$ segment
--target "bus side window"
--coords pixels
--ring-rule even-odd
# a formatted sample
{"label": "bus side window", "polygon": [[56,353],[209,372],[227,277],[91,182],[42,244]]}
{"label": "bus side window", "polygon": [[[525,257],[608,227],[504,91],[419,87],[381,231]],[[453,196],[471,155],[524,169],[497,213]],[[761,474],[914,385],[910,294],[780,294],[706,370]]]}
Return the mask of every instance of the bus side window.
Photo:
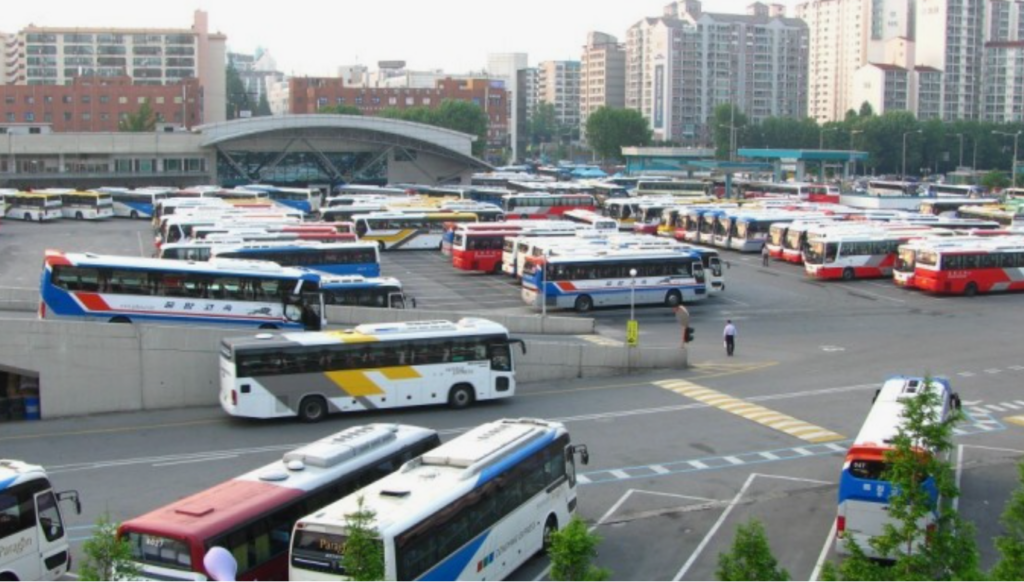
{"label": "bus side window", "polygon": [[55,497],[51,490],[37,496],[37,508],[39,523],[46,539],[51,542],[58,540],[64,535],[64,530]]}

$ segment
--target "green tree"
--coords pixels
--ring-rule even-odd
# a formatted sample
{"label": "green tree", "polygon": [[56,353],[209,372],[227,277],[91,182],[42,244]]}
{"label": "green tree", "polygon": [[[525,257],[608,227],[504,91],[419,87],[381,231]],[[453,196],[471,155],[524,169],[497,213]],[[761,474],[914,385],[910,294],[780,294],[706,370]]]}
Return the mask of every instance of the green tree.
{"label": "green tree", "polygon": [[789,580],[789,573],[784,569],[779,568],[777,560],[772,553],[762,524],[755,518],[747,523],[738,526],[735,540],[729,552],[719,554],[716,576],[723,581],[782,581]]}
{"label": "green tree", "polygon": [[266,93],[261,93],[259,101],[255,115],[260,117],[267,116],[272,116],[272,111]]}
{"label": "green tree", "polygon": [[536,105],[527,126],[527,139],[530,145],[535,148],[539,148],[545,144],[549,144],[554,141],[558,131],[557,117],[554,105],[550,103],[543,102]]}
{"label": "green tree", "polygon": [[859,111],[859,117],[866,118],[874,116],[874,111],[872,105],[866,101],[861,104]]}
{"label": "green tree", "polygon": [[[829,575],[838,574],[842,580],[975,580],[983,577],[978,565],[978,554],[974,539],[974,528],[960,518],[953,506],[953,501],[959,494],[952,466],[947,459],[953,446],[952,437],[954,427],[964,416],[956,408],[944,419],[938,418],[942,407],[937,390],[920,390],[914,397],[903,400],[900,425],[885,456],[886,468],[882,477],[891,483],[892,490],[888,502],[889,521],[884,525],[882,534],[869,539],[870,547],[880,556],[893,561],[888,565],[880,565],[866,558],[858,547],[837,571],[830,568]],[[926,530],[920,525],[934,515],[933,526]],[[926,377],[923,385],[930,386],[933,379]],[[940,501],[937,506],[933,501],[932,490]]]}
{"label": "green tree", "polygon": [[483,154],[487,146],[487,136],[489,124],[488,116],[481,107],[472,102],[448,99],[442,101],[436,109],[432,110],[425,123],[477,136],[472,146],[473,155],[479,157]]}
{"label": "green tree", "polygon": [[566,527],[551,534],[548,554],[551,561],[551,579],[558,581],[602,581],[610,578],[610,570],[591,565],[591,561],[597,554],[597,547],[601,540],[600,536],[588,531],[586,524],[580,517],[574,516]]}
{"label": "green tree", "polygon": [[97,518],[93,534],[90,538],[83,543],[82,551],[83,555],[82,562],[78,571],[78,580],[129,580],[137,578],[139,574],[133,559],[131,546],[127,540],[117,538],[117,531],[119,524],[112,522],[108,513],[104,513]]}
{"label": "green tree", "polygon": [[325,114],[354,115],[363,115],[363,112],[358,107],[351,105],[335,105],[331,106],[327,106],[319,109],[316,113]]}
{"label": "green tree", "polygon": [[383,580],[385,573],[383,547],[374,526],[376,515],[374,511],[365,507],[364,499],[360,496],[356,513],[345,515],[347,535],[344,547],[342,563],[346,576],[350,579],[358,581],[374,581]]}
{"label": "green tree", "polygon": [[230,62],[226,68],[226,76],[227,116],[229,120],[239,118],[242,111],[251,111],[254,109],[244,84],[238,72]]}
{"label": "green tree", "polygon": [[646,119],[637,110],[611,108],[602,106],[588,117],[586,124],[586,133],[587,141],[591,147],[603,160],[623,160],[622,147],[643,147],[651,144],[652,132]]}
{"label": "green tree", "polygon": [[990,190],[1002,189],[1007,187],[1012,183],[1005,172],[994,170],[986,173],[982,178],[981,185]]}
{"label": "green tree", "polygon": [[716,152],[716,158],[727,161],[730,157],[732,144],[731,133],[736,132],[735,144],[738,149],[740,142],[740,133],[747,125],[747,117],[734,104],[720,104],[715,108],[712,120],[713,125],[712,129]]}
{"label": "green tree", "polygon": [[134,114],[128,114],[119,121],[118,127],[120,132],[153,132],[155,129],[157,119],[147,98]]}
{"label": "green tree", "polygon": [[1001,557],[991,572],[992,579],[1009,581],[1016,580],[1024,580],[1024,462],[1018,466],[1019,480],[1019,485],[1012,495],[1006,506],[1000,520],[1005,530],[1005,534],[996,538],[995,545]]}

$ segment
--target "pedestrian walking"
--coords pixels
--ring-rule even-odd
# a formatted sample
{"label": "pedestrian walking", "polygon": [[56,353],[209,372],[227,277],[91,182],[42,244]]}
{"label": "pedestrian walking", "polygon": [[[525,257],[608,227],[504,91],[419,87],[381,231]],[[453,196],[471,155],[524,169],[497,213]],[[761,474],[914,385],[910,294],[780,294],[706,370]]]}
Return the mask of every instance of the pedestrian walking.
{"label": "pedestrian walking", "polygon": [[770,257],[769,250],[766,244],[762,246],[761,256],[762,258],[762,266],[767,267],[770,265]]}
{"label": "pedestrian walking", "polygon": [[733,356],[735,347],[735,339],[737,331],[736,327],[731,320],[728,320],[723,332],[725,347],[727,352],[727,356]]}
{"label": "pedestrian walking", "polygon": [[682,342],[682,347],[684,347],[687,342],[687,331],[689,327],[690,315],[684,305],[680,303],[674,309],[675,316],[681,328]]}

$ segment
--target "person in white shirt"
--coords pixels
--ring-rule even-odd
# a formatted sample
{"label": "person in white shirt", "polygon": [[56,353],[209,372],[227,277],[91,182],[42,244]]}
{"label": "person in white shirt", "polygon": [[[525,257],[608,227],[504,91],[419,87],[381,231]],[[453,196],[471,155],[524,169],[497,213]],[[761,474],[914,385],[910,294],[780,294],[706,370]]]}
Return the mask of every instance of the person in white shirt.
{"label": "person in white shirt", "polygon": [[733,356],[735,347],[736,327],[731,320],[727,320],[727,323],[724,329],[724,340],[727,353],[728,356]]}

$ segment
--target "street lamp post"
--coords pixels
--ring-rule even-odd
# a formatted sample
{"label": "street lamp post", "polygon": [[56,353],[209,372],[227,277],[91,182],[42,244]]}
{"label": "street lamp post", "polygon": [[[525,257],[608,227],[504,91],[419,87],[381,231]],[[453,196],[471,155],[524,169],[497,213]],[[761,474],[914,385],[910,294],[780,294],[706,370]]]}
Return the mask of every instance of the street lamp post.
{"label": "street lamp post", "polygon": [[630,269],[629,273],[631,277],[631,291],[630,314],[630,320],[633,321],[635,320],[634,314],[635,306],[635,290],[637,270],[635,269]]}
{"label": "street lamp post", "polygon": [[1015,189],[1017,185],[1017,172],[1016,168],[1018,149],[1018,139],[1022,132],[1021,129],[1014,133],[1004,132],[993,130],[993,134],[1008,136],[1014,137],[1014,147],[1013,160],[1011,164],[1012,185]]}
{"label": "street lamp post", "polygon": [[826,131],[835,131],[839,129],[836,127],[822,127],[819,133],[819,150],[823,150],[823,137]]}
{"label": "street lamp post", "polygon": [[854,136],[858,134],[863,133],[863,130],[857,130],[855,129],[850,131],[850,145],[849,145],[852,167],[852,175],[856,176],[856,159],[855,155],[853,151],[854,147]]}
{"label": "street lamp post", "polygon": [[958,169],[963,167],[963,157],[964,133],[957,133],[959,140],[959,160]]}
{"label": "street lamp post", "polygon": [[921,134],[923,130],[914,130],[912,131],[908,131],[903,133],[902,140],[902,160],[901,181],[906,181],[906,139],[908,135],[914,133]]}

